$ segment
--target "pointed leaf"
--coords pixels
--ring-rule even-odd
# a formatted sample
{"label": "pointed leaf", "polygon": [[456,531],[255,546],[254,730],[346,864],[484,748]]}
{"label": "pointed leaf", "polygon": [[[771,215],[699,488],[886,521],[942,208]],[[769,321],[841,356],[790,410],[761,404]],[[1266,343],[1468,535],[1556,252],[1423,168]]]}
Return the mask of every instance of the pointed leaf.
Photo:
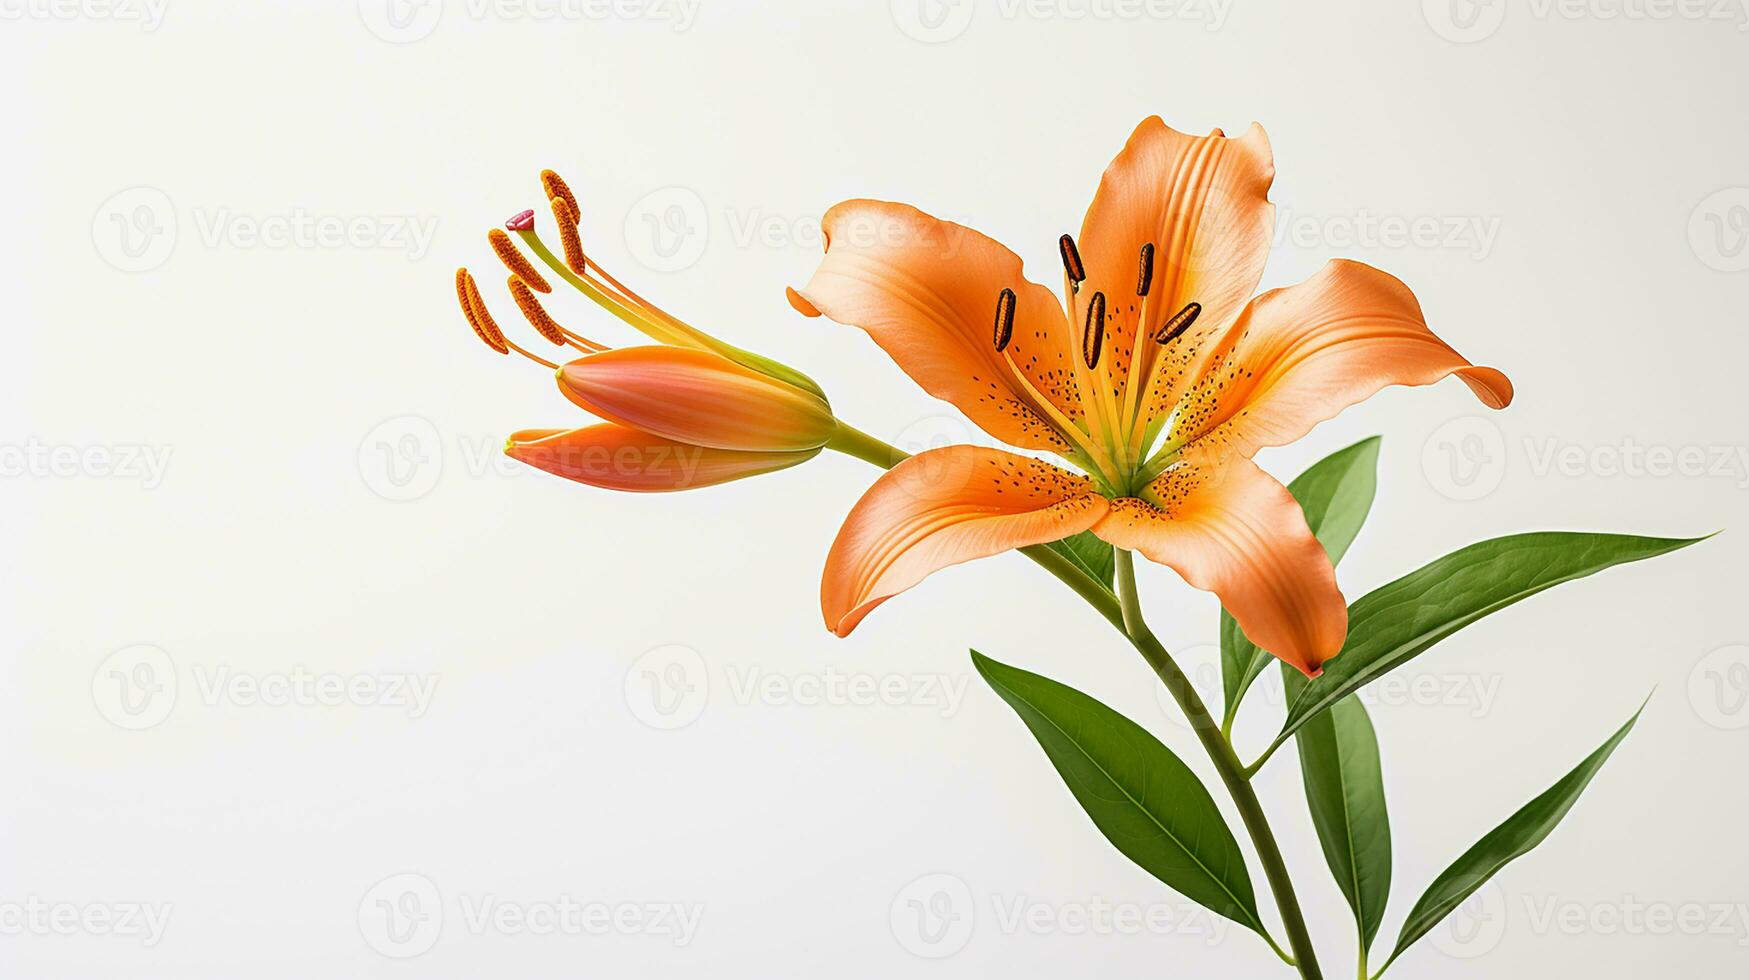
{"label": "pointed leaf", "polygon": [[1100,582],[1109,590],[1114,588],[1115,574],[1115,554],[1112,546],[1088,530],[1052,543],[1047,546],[1062,555],[1091,577]]}
{"label": "pointed leaf", "polygon": [[[1365,707],[1353,694],[1301,727],[1296,737],[1307,799],[1327,863],[1356,917],[1363,948],[1370,949],[1385,913],[1392,874],[1391,834],[1377,737]],[[1290,699],[1308,683],[1300,672],[1284,664],[1281,670]]]}
{"label": "pointed leaf", "polygon": [[1645,705],[1601,747],[1555,785],[1513,815],[1446,869],[1416,904],[1406,920],[1388,966],[1510,862],[1534,849],[1552,833],[1611,755],[1631,731]]}
{"label": "pointed leaf", "polygon": [[[1287,487],[1304,510],[1309,528],[1324,546],[1334,565],[1339,563],[1358,534],[1373,504],[1377,487],[1377,467],[1381,438],[1375,436],[1332,454],[1304,472]],[[1248,689],[1274,658],[1249,641],[1230,614],[1222,610],[1220,632],[1223,684],[1227,717],[1230,721]]]}
{"label": "pointed leaf", "polygon": [[1081,806],[1106,838],[1137,865],[1186,897],[1261,934],[1263,930],[1243,854],[1210,794],[1188,767],[1148,731],[1089,696],[1045,677],[999,663],[972,651],[975,668],[1027,725]]}
{"label": "pointed leaf", "polygon": [[1681,549],[1702,539],[1673,539],[1590,533],[1540,532],[1493,539],[1465,547],[1371,593],[1350,605],[1348,641],[1339,655],[1325,664],[1324,672],[1290,703],[1287,720],[1271,751],[1313,717],[1380,676],[1418,656],[1444,638],[1487,615],[1557,585],[1585,577],[1615,565],[1642,560]]}

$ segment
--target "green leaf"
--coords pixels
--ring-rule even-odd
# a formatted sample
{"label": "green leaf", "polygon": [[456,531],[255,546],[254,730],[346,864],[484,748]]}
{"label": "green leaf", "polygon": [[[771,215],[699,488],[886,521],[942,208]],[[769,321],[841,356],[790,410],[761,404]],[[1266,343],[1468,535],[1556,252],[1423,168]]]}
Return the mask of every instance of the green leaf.
{"label": "green leaf", "polygon": [[[1326,457],[1291,483],[1288,488],[1304,510],[1309,527],[1324,546],[1333,564],[1339,563],[1358,534],[1367,517],[1376,494],[1380,437],[1375,436]],[[1246,692],[1274,658],[1248,640],[1234,619],[1223,609],[1220,632],[1223,682],[1227,721],[1233,719]]]}
{"label": "green leaf", "polygon": [[1192,771],[1155,737],[1129,719],[1087,695],[1050,679],[999,663],[972,651],[975,668],[1027,725],[1079,803],[1108,840],[1137,865],[1188,898],[1263,935],[1264,931],[1243,855],[1213,799]]}
{"label": "green leaf", "polygon": [[1551,587],[1590,575],[1616,565],[1642,560],[1684,548],[1702,539],[1674,539],[1573,532],[1540,532],[1493,539],[1465,547],[1365,596],[1350,606],[1348,640],[1339,655],[1325,664],[1323,673],[1290,702],[1286,722],[1271,752],[1311,719],[1373,680],[1416,657],[1466,625]]}
{"label": "green leaf", "polygon": [[[1354,913],[1364,949],[1371,949],[1386,908],[1392,873],[1391,833],[1377,737],[1366,709],[1353,694],[1301,727],[1296,737],[1307,799],[1327,864]],[[1290,699],[1308,683],[1298,670],[1283,663],[1282,672]]]}
{"label": "green leaf", "polygon": [[1114,588],[1115,572],[1115,553],[1111,545],[1088,530],[1052,543],[1047,546],[1062,555],[1109,590]]}
{"label": "green leaf", "polygon": [[1388,966],[1510,862],[1534,849],[1552,833],[1618,746],[1631,731],[1644,709],[1644,705],[1620,730],[1564,778],[1497,827],[1444,871],[1416,904],[1406,920]]}

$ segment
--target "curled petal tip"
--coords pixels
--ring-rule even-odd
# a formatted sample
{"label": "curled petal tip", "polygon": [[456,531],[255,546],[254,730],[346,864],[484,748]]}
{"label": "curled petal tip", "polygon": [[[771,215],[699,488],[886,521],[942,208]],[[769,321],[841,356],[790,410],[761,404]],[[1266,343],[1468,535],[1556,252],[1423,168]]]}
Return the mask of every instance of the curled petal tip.
{"label": "curled petal tip", "polygon": [[511,231],[530,231],[534,229],[535,221],[535,212],[531,209],[526,209],[510,217],[505,223],[505,228]]}
{"label": "curled petal tip", "polygon": [[792,287],[786,287],[786,297],[790,305],[798,312],[805,316],[812,318],[821,316],[821,311],[817,308],[804,296]]}

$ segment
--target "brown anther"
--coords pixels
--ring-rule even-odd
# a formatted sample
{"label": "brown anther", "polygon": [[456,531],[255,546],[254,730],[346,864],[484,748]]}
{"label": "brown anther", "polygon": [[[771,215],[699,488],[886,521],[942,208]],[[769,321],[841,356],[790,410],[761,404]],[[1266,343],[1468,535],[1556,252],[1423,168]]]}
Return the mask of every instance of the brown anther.
{"label": "brown anther", "polygon": [[509,348],[502,333],[487,311],[472,277],[465,268],[458,268],[455,278],[458,299],[469,324],[484,343],[501,354],[509,354]]}
{"label": "brown anther", "polygon": [[1006,349],[1012,339],[1014,318],[1017,298],[1013,290],[1004,288],[999,295],[995,317],[993,342],[996,351],[1000,353]]}
{"label": "brown anther", "polygon": [[543,188],[549,200],[562,200],[568,208],[571,216],[570,223],[574,228],[580,221],[580,207],[577,199],[562,177],[553,170],[548,169],[541,172],[540,177]]}
{"label": "brown anther", "polygon": [[1156,333],[1154,339],[1162,345],[1170,344],[1190,328],[1202,311],[1201,303],[1191,302],[1164,323]]}
{"label": "brown anther", "polygon": [[1106,307],[1106,300],[1103,292],[1096,291],[1089,304],[1082,342],[1082,350],[1084,361],[1089,369],[1097,368],[1102,350]]}
{"label": "brown anther", "polygon": [[541,293],[550,293],[552,288],[545,278],[541,275],[518,249],[503,230],[495,228],[489,231],[489,241],[494,252],[510,271],[532,289]]}
{"label": "brown anther", "polygon": [[1086,278],[1085,270],[1075,242],[1072,236],[1064,233],[1059,240],[1059,250],[1067,274],[1073,286],[1078,287]]}
{"label": "brown anther", "polygon": [[1146,297],[1150,291],[1154,270],[1155,246],[1151,241],[1143,246],[1140,253],[1140,263],[1138,284],[1136,294],[1140,297]]}
{"label": "brown anther", "polygon": [[526,283],[516,276],[510,276],[508,282],[509,289],[518,307],[530,325],[546,339],[557,346],[565,346],[568,342],[565,331],[544,309]]}
{"label": "brown anther", "polygon": [[586,262],[574,212],[564,199],[556,197],[551,200],[551,205],[562,243],[566,264],[571,271],[579,275],[585,274]]}

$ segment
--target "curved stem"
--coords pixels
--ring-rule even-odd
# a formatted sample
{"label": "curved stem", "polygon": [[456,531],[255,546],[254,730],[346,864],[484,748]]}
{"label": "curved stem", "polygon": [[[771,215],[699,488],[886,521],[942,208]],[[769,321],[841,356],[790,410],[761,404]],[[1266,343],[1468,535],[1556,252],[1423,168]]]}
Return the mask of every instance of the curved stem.
{"label": "curved stem", "polygon": [[[1219,773],[1243,821],[1257,851],[1287,930],[1292,956],[1285,955],[1270,935],[1263,936],[1278,956],[1298,970],[1303,980],[1323,979],[1282,854],[1240,760],[1191,683],[1143,620],[1134,577],[1133,557],[1129,551],[1116,549],[1117,593],[1112,592],[1051,547],[1040,545],[1019,550],[1067,585],[1130,640],[1155,671],[1184,712]],[[888,470],[909,455],[840,421],[837,430],[826,446]]]}
{"label": "curved stem", "polygon": [[1302,913],[1284,859],[1258,799],[1235,752],[1189,680],[1143,620],[1134,574],[1133,557],[1128,550],[1116,549],[1116,568],[1119,600],[1127,634],[1138,651],[1148,661],[1185,714],[1210,757],[1240,814],[1257,852],[1281,914],[1298,971],[1305,980],[1321,980],[1322,976]]}

